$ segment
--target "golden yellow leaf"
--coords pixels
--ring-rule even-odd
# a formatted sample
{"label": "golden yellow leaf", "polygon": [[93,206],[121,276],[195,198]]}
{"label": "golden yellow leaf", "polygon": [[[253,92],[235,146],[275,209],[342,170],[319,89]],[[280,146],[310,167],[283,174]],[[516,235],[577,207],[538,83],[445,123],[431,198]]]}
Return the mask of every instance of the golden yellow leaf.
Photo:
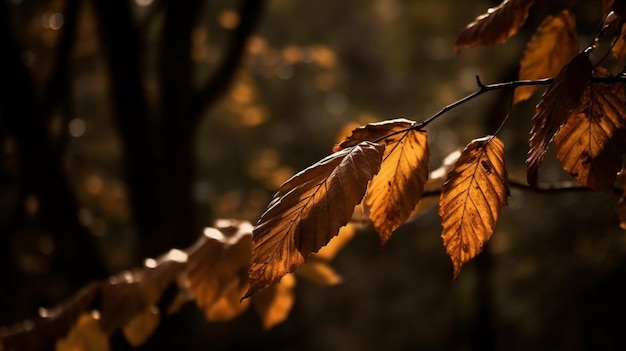
{"label": "golden yellow leaf", "polygon": [[247,272],[251,255],[251,239],[253,226],[247,221],[227,223],[217,222],[217,228],[206,228],[202,237],[188,250],[189,254],[188,264],[185,273],[187,285],[199,307],[206,313],[209,320],[222,320],[230,316],[236,315],[247,307],[247,303],[239,303],[240,298],[247,288],[248,282]]}
{"label": "golden yellow leaf", "polygon": [[[578,42],[575,29],[575,18],[569,11],[564,10],[558,14],[546,17],[528,42],[524,55],[520,63],[519,80],[532,80],[553,77],[557,75],[562,67],[573,57],[578,53]],[[538,87],[533,85],[516,87],[514,94],[514,104],[528,99]]]}
{"label": "golden yellow leaf", "polygon": [[290,274],[283,276],[279,283],[272,286],[265,290],[261,291],[252,298],[253,307],[259,316],[265,329],[269,329],[282,322],[287,318],[294,302],[293,290],[296,283],[294,276]]}
{"label": "golden yellow leaf", "polygon": [[533,0],[504,0],[501,4],[494,8],[490,8],[486,13],[479,16],[460,33],[455,44],[455,49],[457,52],[462,48],[467,48],[502,43],[506,42],[510,37],[514,36],[525,22],[530,8],[535,1]]}
{"label": "golden yellow leaf", "polygon": [[376,123],[372,123],[354,130],[351,136],[339,144],[339,148],[347,147],[363,141],[376,141],[385,146],[385,150],[380,171],[373,179],[368,189],[365,202],[370,208],[370,218],[380,237],[383,244],[388,240],[393,232],[410,217],[421,197],[428,175],[429,150],[426,131],[410,129],[414,122],[404,119],[395,119]]}
{"label": "golden yellow leaf", "polygon": [[444,184],[440,198],[439,214],[442,218],[443,231],[442,235],[444,246],[453,263],[455,280],[463,265],[478,254],[482,249],[484,243],[488,241],[494,231],[501,209],[506,205],[509,194],[508,179],[504,158],[504,146],[501,140],[494,136],[487,136],[473,141],[466,147],[450,172],[447,180]]}
{"label": "golden yellow leaf", "polygon": [[356,205],[361,202],[369,182],[380,169],[384,146],[368,142],[363,142],[355,146],[336,152],[295,175],[281,186],[266,210],[262,215],[253,233],[251,266],[249,270],[250,288],[244,297],[248,297],[277,281],[286,274],[294,271],[297,267],[305,262],[309,255],[328,243],[351,218]]}
{"label": "golden yellow leaf", "polygon": [[[597,83],[588,85],[583,94],[580,107],[570,113],[566,123],[558,132],[555,137],[556,157],[560,160],[564,170],[571,174],[580,184],[595,190],[611,192],[618,172],[622,166],[622,156],[624,152],[624,132],[626,125],[626,98],[621,84]],[[599,66],[596,70],[596,77],[606,77],[610,76],[609,72]]]}
{"label": "golden yellow leaf", "polygon": [[584,91],[592,76],[593,69],[588,52],[582,52],[576,56],[567,64],[561,70],[549,86],[536,107],[536,111],[531,121],[532,127],[530,133],[529,144],[530,148],[526,162],[527,170],[527,179],[529,184],[535,186],[537,182],[538,169],[543,161],[546,152],[554,136],[566,121],[570,111],[577,109]]}
{"label": "golden yellow leaf", "polygon": [[150,307],[136,315],[122,327],[122,331],[126,339],[130,345],[136,348],[142,345],[153,333],[156,329],[160,321],[159,309],[154,306],[150,306]]}
{"label": "golden yellow leaf", "polygon": [[55,351],[106,351],[110,350],[109,337],[101,328],[98,320],[93,313],[84,313],[79,318],[77,322],[66,337],[61,339],[56,342],[55,347]]}

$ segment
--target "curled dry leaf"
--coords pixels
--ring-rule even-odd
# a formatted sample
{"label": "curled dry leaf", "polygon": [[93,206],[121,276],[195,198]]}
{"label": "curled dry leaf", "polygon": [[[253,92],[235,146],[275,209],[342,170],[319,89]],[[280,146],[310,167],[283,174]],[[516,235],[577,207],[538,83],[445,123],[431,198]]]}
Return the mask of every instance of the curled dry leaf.
{"label": "curled dry leaf", "polygon": [[507,199],[509,195],[508,180],[504,159],[504,146],[501,140],[493,136],[473,140],[465,149],[450,172],[441,192],[439,214],[442,218],[443,231],[442,235],[444,246],[453,263],[455,280],[463,265],[482,251],[483,244],[488,241],[493,233],[501,210],[507,203]]}
{"label": "curled dry leaf", "polygon": [[251,266],[249,270],[250,286],[244,297],[248,297],[277,281],[286,274],[294,271],[297,267],[305,262],[309,255],[328,243],[351,218],[356,205],[360,203],[365,193],[368,184],[380,168],[384,146],[368,142],[363,142],[352,147],[336,152],[295,175],[282,185],[261,217],[253,233]]}
{"label": "curled dry leaf", "polygon": [[[562,67],[578,53],[578,42],[575,30],[575,17],[567,10],[563,10],[561,13],[546,17],[528,42],[524,55],[520,63],[519,80],[531,80],[554,77],[558,74]],[[513,102],[517,103],[528,99],[539,86],[529,85],[527,86],[520,86],[515,89]]]}
{"label": "curled dry leaf", "polygon": [[564,66],[547,89],[537,106],[535,114],[532,118],[529,142],[530,147],[526,163],[528,184],[536,186],[538,170],[543,161],[546,152],[554,136],[566,121],[570,111],[577,109],[580,105],[582,96],[585,89],[592,77],[593,68],[587,51],[579,54]]}
{"label": "curled dry leaf", "polygon": [[342,148],[351,146],[363,141],[375,141],[385,146],[385,150],[380,171],[373,179],[368,189],[365,202],[370,208],[370,218],[383,244],[388,240],[393,232],[410,217],[421,197],[428,175],[429,150],[426,131],[411,129],[415,122],[404,119],[396,119],[378,123],[374,123],[355,129],[352,134],[337,147]]}
{"label": "curled dry leaf", "polygon": [[[571,174],[582,185],[595,190],[612,192],[617,174],[622,166],[622,156],[625,150],[624,139],[624,134],[626,127],[626,99],[622,84],[598,83],[588,85],[583,94],[580,107],[570,113],[566,123],[555,136],[556,157],[560,160],[564,170]],[[606,77],[610,76],[609,72],[601,67],[595,69],[597,77]]]}
{"label": "curled dry leaf", "polygon": [[463,30],[458,36],[455,46],[457,53],[462,48],[468,48],[487,45],[503,43],[516,34],[521,26],[525,23],[530,8],[535,1],[533,0],[504,0],[501,4],[494,8],[490,8],[486,13],[478,17]]}

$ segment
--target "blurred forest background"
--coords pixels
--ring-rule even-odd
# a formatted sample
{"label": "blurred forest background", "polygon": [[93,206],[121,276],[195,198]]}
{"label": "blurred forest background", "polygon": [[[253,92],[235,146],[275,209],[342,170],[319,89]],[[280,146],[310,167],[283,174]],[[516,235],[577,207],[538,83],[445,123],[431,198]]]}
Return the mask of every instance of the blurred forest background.
{"label": "blurred forest background", "polygon": [[[582,42],[601,17],[601,1],[549,1],[535,5],[521,33],[503,45],[453,53],[453,44],[461,28],[498,1],[390,0],[305,1],[262,0],[130,0],[0,0],[0,34],[0,326],[36,316],[39,307],[55,305],[87,283],[143,263],[143,259],[192,244],[217,218],[234,218],[256,222],[281,182],[330,153],[343,127],[401,117],[420,121],[476,89],[476,74],[486,83],[514,80],[526,41],[546,13],[568,6],[575,12]],[[452,266],[442,245],[440,220],[434,207],[405,225],[381,249],[378,237],[365,226],[332,263],[345,280],[338,286],[323,288],[303,279],[298,280],[295,304],[287,321],[266,332],[251,310],[229,322],[210,323],[193,303],[161,322],[158,330],[142,348],[213,349],[273,348],[307,350],[432,350],[623,349],[626,324],[626,233],[618,227],[614,196],[579,191],[538,193],[514,189],[486,251],[466,266],[456,282],[452,282]],[[495,91],[450,112],[428,128],[434,170],[448,153],[465,146],[470,140],[494,132],[509,109],[511,92]],[[537,98],[516,106],[500,135],[505,143],[510,178],[524,181],[528,130]],[[545,183],[570,179],[553,160],[547,159],[541,175]]]}

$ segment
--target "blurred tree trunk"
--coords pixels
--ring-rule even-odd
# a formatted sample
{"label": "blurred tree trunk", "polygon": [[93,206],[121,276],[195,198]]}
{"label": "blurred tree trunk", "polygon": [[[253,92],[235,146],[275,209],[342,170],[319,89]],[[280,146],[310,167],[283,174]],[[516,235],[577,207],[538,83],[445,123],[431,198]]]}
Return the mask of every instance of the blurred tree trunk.
{"label": "blurred tree trunk", "polygon": [[[14,299],[1,299],[12,305],[6,311],[21,313],[17,297],[21,296],[25,299],[34,298],[14,284],[19,276],[13,251],[15,238],[24,230],[36,231],[44,235],[49,235],[56,245],[49,270],[54,273],[63,272],[69,293],[93,279],[102,278],[106,275],[93,238],[78,218],[78,205],[62,167],[63,138],[56,140],[49,131],[52,116],[59,104],[67,101],[69,88],[68,79],[69,56],[74,43],[79,2],[72,0],[67,2],[66,21],[51,77],[41,96],[37,93],[34,81],[22,59],[22,50],[11,28],[11,21],[6,2],[0,2],[0,45],[4,50],[0,60],[0,100],[2,104],[1,134],[4,143],[8,137],[14,139],[16,146],[16,180],[17,194],[13,205],[12,218],[2,225],[0,247],[3,266],[1,277],[4,291]],[[25,208],[27,199],[36,205],[31,213],[27,214]],[[11,313],[5,313],[2,318],[14,318]],[[3,153],[3,163],[7,162],[7,155]],[[51,303],[57,301],[40,301],[34,303]],[[74,269],[79,264],[83,269]]]}

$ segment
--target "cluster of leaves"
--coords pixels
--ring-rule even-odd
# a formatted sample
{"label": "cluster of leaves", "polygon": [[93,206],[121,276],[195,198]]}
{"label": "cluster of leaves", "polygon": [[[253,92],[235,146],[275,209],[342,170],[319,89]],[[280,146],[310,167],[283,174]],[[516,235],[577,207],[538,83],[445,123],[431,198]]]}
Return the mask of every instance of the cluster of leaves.
{"label": "cluster of leaves", "polygon": [[[622,156],[626,150],[624,134],[626,130],[626,99],[622,84],[626,77],[624,71],[614,74],[591,60],[590,55],[599,48],[603,38],[612,37],[610,51],[618,60],[626,54],[626,1],[603,1],[602,20],[591,44],[579,50],[574,15],[566,9],[545,18],[530,39],[520,63],[519,81],[485,85],[477,79],[479,90],[453,104],[421,123],[404,119],[389,120],[360,127],[333,148],[334,153],[295,175],[281,186],[253,231],[252,258],[249,272],[250,286],[244,297],[249,297],[271,285],[306,262],[309,256],[327,244],[352,217],[356,206],[364,206],[383,244],[420,206],[425,188],[440,182],[439,214],[442,219],[442,240],[453,264],[455,279],[464,264],[477,255],[494,232],[498,218],[510,194],[504,154],[504,143],[494,133],[470,142],[441,179],[428,179],[429,153],[426,126],[445,112],[485,92],[500,88],[514,88],[513,104],[529,99],[540,86],[548,84],[536,107],[529,135],[529,150],[526,162],[528,187],[538,188],[538,172],[549,146],[553,144],[563,169],[570,174],[584,187],[598,191],[612,192],[622,165]],[[455,50],[505,42],[523,26],[535,0],[506,0],[479,17],[461,32],[455,44]],[[618,213],[626,213],[623,198],[619,203]]]}
{"label": "cluster of leaves", "polygon": [[[37,319],[23,322],[10,327],[0,328],[0,350],[33,350],[46,349],[53,343],[58,351],[75,350],[95,350],[102,351],[110,349],[110,336],[121,331],[129,344],[135,347],[142,345],[155,331],[161,318],[178,312],[185,303],[193,301],[204,311],[209,321],[223,321],[232,319],[250,307],[256,311],[264,327],[268,330],[287,318],[294,301],[293,291],[296,278],[291,274],[284,276],[281,282],[245,301],[240,301],[241,296],[248,288],[247,272],[251,255],[252,223],[231,220],[219,220],[215,227],[207,228],[195,244],[185,250],[173,250],[155,259],[147,259],[143,267],[120,273],[104,281],[93,282],[82,289],[66,301],[50,309],[41,308]],[[335,254],[353,236],[353,227],[346,227],[341,235],[323,250],[311,258],[310,262],[300,267],[296,273],[323,286],[338,284],[341,279],[328,264]]]}

